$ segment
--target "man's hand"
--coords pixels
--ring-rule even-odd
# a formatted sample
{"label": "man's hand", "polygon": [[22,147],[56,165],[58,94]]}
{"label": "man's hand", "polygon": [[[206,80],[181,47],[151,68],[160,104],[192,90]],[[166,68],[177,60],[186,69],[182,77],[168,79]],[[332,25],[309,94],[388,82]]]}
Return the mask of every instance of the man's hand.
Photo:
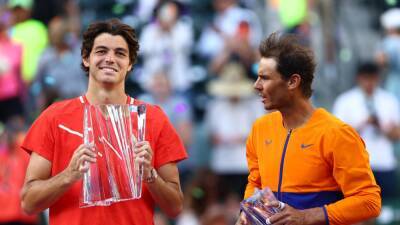
{"label": "man's hand", "polygon": [[74,152],[66,169],[54,176],[51,175],[52,167],[52,162],[38,154],[34,152],[31,155],[28,167],[26,173],[25,183],[21,193],[21,205],[23,210],[28,214],[37,213],[53,205],[65,192],[69,190],[76,181],[82,178],[83,175],[90,167],[89,163],[96,163],[96,153],[84,145],[80,145]]}
{"label": "man's hand", "polygon": [[73,183],[78,180],[82,178],[83,174],[88,171],[90,166],[89,163],[95,163],[96,161],[96,153],[92,150],[87,147],[83,144],[82,143],[75,151],[72,157],[68,166],[65,170],[65,174],[69,179],[71,183]]}
{"label": "man's hand", "polygon": [[139,165],[143,165],[143,179],[145,179],[151,176],[151,171],[153,167],[152,166],[151,161],[152,163],[153,152],[150,145],[148,141],[143,141],[141,142],[137,142],[135,145],[135,152],[136,156],[135,159],[138,164],[139,162]]}
{"label": "man's hand", "polygon": [[236,225],[246,225],[248,224],[247,221],[246,217],[244,212],[241,212],[237,221],[235,224]]}
{"label": "man's hand", "polygon": [[396,125],[394,124],[396,123],[391,123],[389,126],[385,127],[384,132],[384,133],[387,137],[393,141],[396,141],[400,139],[400,126]]}
{"label": "man's hand", "polygon": [[281,211],[271,216],[269,219],[270,224],[277,225],[322,225],[326,223],[324,213],[322,208],[315,208],[303,210],[298,210],[286,204],[282,206],[282,203],[278,201],[273,201],[267,205],[273,207],[281,209]]}

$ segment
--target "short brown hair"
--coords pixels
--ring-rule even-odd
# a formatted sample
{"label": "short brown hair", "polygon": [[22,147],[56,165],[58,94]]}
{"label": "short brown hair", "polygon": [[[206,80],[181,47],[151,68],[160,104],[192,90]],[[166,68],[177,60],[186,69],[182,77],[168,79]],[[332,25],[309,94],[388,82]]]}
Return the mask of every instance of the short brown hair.
{"label": "short brown hair", "polygon": [[[129,50],[129,59],[132,66],[136,61],[137,57],[139,48],[139,43],[134,29],[128,25],[123,23],[118,19],[111,19],[109,20],[92,23],[83,34],[83,40],[81,48],[81,55],[83,59],[88,58],[94,45],[94,41],[96,37],[103,33],[108,33],[112,35],[119,35],[123,37],[127,43]],[[87,72],[89,71],[89,68],[85,66],[81,62],[81,66],[84,71]]]}
{"label": "short brown hair", "polygon": [[308,98],[312,95],[312,90],[311,86],[313,81],[316,64],[315,62],[314,55],[310,49],[299,44],[298,39],[293,35],[281,35],[275,32],[261,42],[259,49],[262,58],[272,58],[276,60],[277,64],[277,70],[282,76],[283,80],[288,80],[294,74],[299,74],[301,78],[301,84],[300,84],[303,95]]}

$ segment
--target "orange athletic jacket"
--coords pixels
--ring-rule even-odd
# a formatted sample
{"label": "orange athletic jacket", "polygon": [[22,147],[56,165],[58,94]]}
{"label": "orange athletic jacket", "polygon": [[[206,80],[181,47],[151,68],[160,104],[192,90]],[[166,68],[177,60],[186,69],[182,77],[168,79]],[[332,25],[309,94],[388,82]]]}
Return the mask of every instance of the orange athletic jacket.
{"label": "orange athletic jacket", "polygon": [[376,183],[370,167],[368,155],[363,141],[353,128],[347,125],[323,109],[317,109],[307,123],[301,127],[291,130],[284,129],[281,112],[274,112],[257,119],[247,140],[247,159],[250,173],[248,179],[248,183],[245,193],[245,198],[252,195],[255,187],[259,188],[270,187],[278,199],[298,209],[304,209],[318,207],[323,207],[327,223],[331,225],[340,225],[351,224],[379,215],[381,205],[380,190]]}

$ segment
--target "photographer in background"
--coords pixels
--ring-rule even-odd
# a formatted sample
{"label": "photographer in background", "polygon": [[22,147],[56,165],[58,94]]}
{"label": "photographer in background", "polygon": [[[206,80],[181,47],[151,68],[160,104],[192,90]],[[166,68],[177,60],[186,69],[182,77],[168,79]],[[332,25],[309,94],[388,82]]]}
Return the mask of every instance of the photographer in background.
{"label": "photographer in background", "polygon": [[[359,133],[365,142],[370,156],[370,163],[376,179],[382,190],[382,195],[383,205],[384,207],[388,200],[396,197],[396,173],[397,163],[394,151],[394,142],[400,139],[400,114],[399,103],[395,96],[387,91],[380,88],[379,85],[381,80],[379,66],[371,62],[361,63],[357,70],[356,79],[357,86],[352,89],[340,95],[335,102],[333,109],[333,113],[338,117],[355,128]],[[386,210],[383,206],[382,213]]]}

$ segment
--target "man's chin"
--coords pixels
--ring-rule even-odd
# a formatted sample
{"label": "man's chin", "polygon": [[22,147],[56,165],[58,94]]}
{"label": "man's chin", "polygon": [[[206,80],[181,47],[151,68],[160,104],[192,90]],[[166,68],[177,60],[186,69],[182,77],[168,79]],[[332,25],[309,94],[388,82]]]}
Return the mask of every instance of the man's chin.
{"label": "man's chin", "polygon": [[104,86],[112,86],[116,85],[117,82],[113,79],[103,79],[99,81],[101,82],[100,83]]}
{"label": "man's chin", "polygon": [[277,108],[271,105],[264,105],[264,109],[267,111],[275,111],[276,109]]}
{"label": "man's chin", "polygon": [[105,84],[111,84],[115,83],[115,80],[113,79],[102,79],[101,82]]}

